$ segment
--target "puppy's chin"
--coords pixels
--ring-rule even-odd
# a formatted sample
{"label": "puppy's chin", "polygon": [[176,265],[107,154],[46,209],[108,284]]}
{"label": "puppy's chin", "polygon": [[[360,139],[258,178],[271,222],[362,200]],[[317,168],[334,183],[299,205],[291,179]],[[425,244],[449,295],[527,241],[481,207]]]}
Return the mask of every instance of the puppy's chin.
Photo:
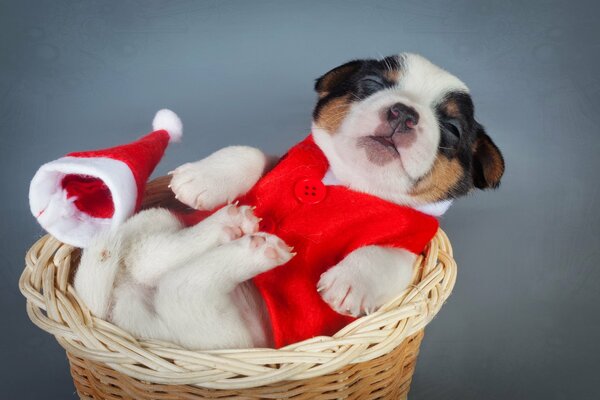
{"label": "puppy's chin", "polygon": [[368,151],[360,143],[364,138],[354,138],[336,134],[332,135],[326,130],[313,123],[312,133],[315,141],[328,159],[333,174],[344,184],[354,190],[370,194],[398,204],[418,205],[409,194],[413,186],[413,182],[404,170],[399,156],[391,154],[392,150],[381,148]]}

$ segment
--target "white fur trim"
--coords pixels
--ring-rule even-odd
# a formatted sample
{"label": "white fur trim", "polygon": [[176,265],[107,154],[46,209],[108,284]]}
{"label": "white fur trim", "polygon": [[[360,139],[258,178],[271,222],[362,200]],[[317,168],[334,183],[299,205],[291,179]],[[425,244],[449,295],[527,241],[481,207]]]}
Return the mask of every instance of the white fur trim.
{"label": "white fur trim", "polygon": [[326,173],[322,179],[322,183],[327,186],[333,185],[337,185],[344,186],[344,184],[336,177],[331,168],[329,168]]}
{"label": "white fur trim", "polygon": [[153,120],[152,125],[154,131],[159,130],[166,130],[168,133],[170,138],[169,142],[179,142],[182,137],[183,129],[182,122],[176,113],[168,109],[160,109],[156,114]]}
{"label": "white fur trim", "polygon": [[424,213],[437,217],[442,216],[449,208],[453,204],[453,200],[450,199],[441,201],[412,207]]}
{"label": "white fur trim", "polygon": [[[31,181],[29,193],[30,209],[44,229],[63,242],[78,247],[86,247],[90,240],[100,232],[110,227],[115,228],[135,212],[138,191],[134,176],[127,164],[121,161],[104,157],[92,158],[64,157],[45,164],[40,167]],[[85,175],[99,178],[104,182],[111,192],[114,208],[113,218],[94,218],[82,212],[73,204],[74,198],[68,199],[62,185],[63,178],[70,174]]]}

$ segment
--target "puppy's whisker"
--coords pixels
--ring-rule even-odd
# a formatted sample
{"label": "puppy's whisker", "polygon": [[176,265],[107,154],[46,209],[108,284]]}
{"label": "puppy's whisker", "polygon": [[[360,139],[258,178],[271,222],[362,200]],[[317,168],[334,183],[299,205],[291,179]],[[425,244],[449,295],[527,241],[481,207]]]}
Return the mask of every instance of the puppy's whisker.
{"label": "puppy's whisker", "polygon": [[345,119],[347,114],[348,113],[343,113],[333,116],[332,124],[336,124],[341,121]]}
{"label": "puppy's whisker", "polygon": [[334,110],[344,109],[348,107],[346,104],[340,104],[342,105],[338,105],[330,106],[329,110],[333,110],[336,111]]}
{"label": "puppy's whisker", "polygon": [[391,72],[393,69],[391,65],[387,59],[388,58],[383,58],[383,62],[387,70],[387,71]]}
{"label": "puppy's whisker", "polygon": [[356,100],[360,101],[361,99],[357,94],[353,92],[349,92],[350,95]]}
{"label": "puppy's whisker", "polygon": [[384,65],[384,69],[387,71],[392,72],[394,69],[392,65],[389,62],[387,58],[379,53],[380,55],[380,60]]}

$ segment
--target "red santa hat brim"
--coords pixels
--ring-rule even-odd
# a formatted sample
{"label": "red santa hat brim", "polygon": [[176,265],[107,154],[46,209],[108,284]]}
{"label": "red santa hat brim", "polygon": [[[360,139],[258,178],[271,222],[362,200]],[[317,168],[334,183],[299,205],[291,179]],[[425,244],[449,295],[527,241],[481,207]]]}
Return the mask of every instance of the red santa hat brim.
{"label": "red santa hat brim", "polygon": [[[45,164],[39,169],[31,181],[29,197],[31,211],[45,230],[53,234],[57,239],[78,247],[85,247],[93,237],[103,230],[116,227],[134,213],[136,205],[137,189],[135,178],[129,167],[124,162],[109,158],[88,158],[64,157]],[[109,191],[112,200],[113,214],[108,218],[95,217],[79,209],[75,203],[76,197],[70,197],[63,185],[63,180],[69,175],[87,176],[97,178],[105,184]]]}

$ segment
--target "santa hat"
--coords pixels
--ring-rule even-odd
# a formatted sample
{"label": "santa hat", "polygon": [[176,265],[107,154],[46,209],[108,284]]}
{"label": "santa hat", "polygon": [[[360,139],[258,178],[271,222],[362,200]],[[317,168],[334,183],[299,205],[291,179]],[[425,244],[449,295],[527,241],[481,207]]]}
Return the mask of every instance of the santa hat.
{"label": "santa hat", "polygon": [[131,143],[101,150],[70,153],[63,157],[45,164],[38,169],[30,184],[29,198],[31,211],[43,228],[62,242],[79,247],[85,247],[93,237],[103,230],[117,227],[140,208],[145,183],[162,157],[169,143],[180,140],[182,133],[182,122],[175,113],[166,109],[157,112],[152,124],[154,131]]}

